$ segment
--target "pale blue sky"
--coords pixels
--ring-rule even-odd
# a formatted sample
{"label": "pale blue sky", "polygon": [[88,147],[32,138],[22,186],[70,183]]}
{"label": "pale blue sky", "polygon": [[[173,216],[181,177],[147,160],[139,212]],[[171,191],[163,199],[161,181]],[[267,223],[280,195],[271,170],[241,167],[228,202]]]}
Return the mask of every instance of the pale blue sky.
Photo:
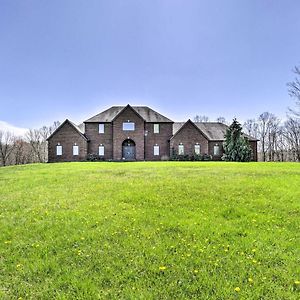
{"label": "pale blue sky", "polygon": [[234,116],[241,120],[254,117],[267,110],[284,118],[287,106],[294,104],[287,92],[286,83],[295,77],[291,71],[294,65],[300,64],[300,1],[238,0],[206,1],[194,0],[143,0],[71,1],[57,0],[0,0],[0,120],[19,127],[38,127],[56,120],[62,121],[66,118],[79,122],[113,105],[147,105],[176,121],[186,120],[198,114],[207,115],[213,120],[221,115],[230,120]]}

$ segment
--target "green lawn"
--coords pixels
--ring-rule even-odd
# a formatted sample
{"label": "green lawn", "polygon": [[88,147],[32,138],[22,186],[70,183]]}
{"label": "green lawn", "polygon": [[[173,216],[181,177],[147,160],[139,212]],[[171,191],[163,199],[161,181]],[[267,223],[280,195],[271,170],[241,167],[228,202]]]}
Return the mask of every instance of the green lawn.
{"label": "green lawn", "polygon": [[0,168],[0,299],[273,299],[300,299],[300,164],[290,163],[159,162],[139,162],[135,163],[77,163],[41,164]]}

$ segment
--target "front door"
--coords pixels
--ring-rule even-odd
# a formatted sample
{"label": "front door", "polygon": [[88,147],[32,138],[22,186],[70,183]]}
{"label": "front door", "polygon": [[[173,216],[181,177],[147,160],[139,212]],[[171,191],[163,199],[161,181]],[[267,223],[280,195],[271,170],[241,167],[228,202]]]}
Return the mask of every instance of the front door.
{"label": "front door", "polygon": [[130,160],[134,160],[135,158],[135,143],[131,140],[127,140],[123,142],[122,147],[122,155],[124,159]]}

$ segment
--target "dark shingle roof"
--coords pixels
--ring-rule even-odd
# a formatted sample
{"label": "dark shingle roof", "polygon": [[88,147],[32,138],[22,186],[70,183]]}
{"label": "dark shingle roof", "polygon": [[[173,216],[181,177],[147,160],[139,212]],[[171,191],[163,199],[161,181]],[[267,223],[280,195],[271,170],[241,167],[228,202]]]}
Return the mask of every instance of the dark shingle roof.
{"label": "dark shingle roof", "polygon": [[[146,106],[129,106],[134,110],[147,122],[155,122],[159,123],[166,122],[174,122],[150,108]],[[112,107],[96,115],[85,121],[83,122],[112,122],[113,120],[126,106],[112,106]]]}
{"label": "dark shingle roof", "polygon": [[[217,122],[193,122],[196,126],[209,140],[214,141],[224,140],[224,137],[226,133],[228,126],[225,124]],[[173,125],[173,136],[175,135],[186,122],[175,122]],[[258,140],[248,135],[244,134],[250,141],[255,141]]]}
{"label": "dark shingle roof", "polygon": [[47,139],[48,140],[55,134],[67,123],[68,123],[81,135],[84,139],[88,140],[88,139],[84,133],[84,128],[83,124],[78,125],[78,126],[74,123],[67,119],[66,119]]}

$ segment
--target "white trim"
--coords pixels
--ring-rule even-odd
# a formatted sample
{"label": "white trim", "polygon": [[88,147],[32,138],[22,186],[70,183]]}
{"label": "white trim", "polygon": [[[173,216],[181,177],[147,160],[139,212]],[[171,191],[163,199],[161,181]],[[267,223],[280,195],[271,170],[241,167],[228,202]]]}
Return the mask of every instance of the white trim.
{"label": "white trim", "polygon": [[57,156],[61,156],[62,155],[62,151],[63,151],[62,147],[59,143],[57,146],[56,144],[56,154]]}
{"label": "white trim", "polygon": [[160,149],[158,145],[155,145],[153,149],[154,153],[153,151],[154,155],[155,156],[159,156],[160,154]]}
{"label": "white trim", "polygon": [[99,156],[104,156],[105,152],[105,148],[104,145],[100,145],[98,149],[98,152]]}

